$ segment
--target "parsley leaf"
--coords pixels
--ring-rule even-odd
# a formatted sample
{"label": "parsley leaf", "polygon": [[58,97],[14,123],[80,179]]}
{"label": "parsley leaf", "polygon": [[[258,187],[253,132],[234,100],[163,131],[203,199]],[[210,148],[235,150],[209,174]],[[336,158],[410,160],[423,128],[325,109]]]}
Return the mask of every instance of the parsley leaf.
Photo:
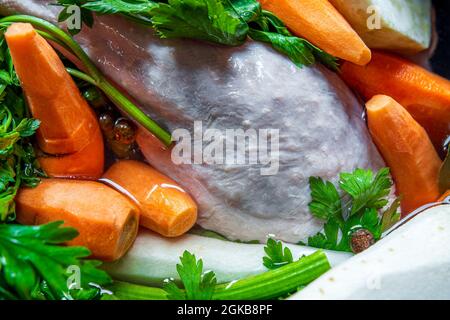
{"label": "parsley leaf", "polygon": [[164,285],[164,289],[167,293],[168,300],[211,300],[213,296],[217,282],[214,272],[210,271],[203,273],[203,262],[200,258],[197,262],[196,256],[186,251],[185,251],[180,259],[181,263],[177,265],[177,270],[183,284],[184,290],[180,289],[173,281],[169,281]]}
{"label": "parsley leaf", "polygon": [[379,209],[385,206],[388,202],[386,198],[389,195],[392,184],[389,174],[389,168],[382,168],[374,178],[373,174],[371,170],[356,169],[353,173],[342,173],[340,176],[340,185],[341,189],[347,192],[351,196],[353,201],[351,210],[351,214],[354,214],[367,207]]}
{"label": "parsley leaf", "polygon": [[337,59],[303,39],[293,36],[281,20],[271,13],[262,9],[260,3],[256,0],[172,0],[162,1],[140,0],[58,0],[58,4],[65,7],[59,16],[60,21],[69,20],[71,16],[67,11],[70,5],[77,5],[81,7],[82,20],[86,25],[92,25],[92,15],[87,15],[84,11],[95,12],[101,14],[120,14],[132,20],[153,27],[161,38],[191,38],[224,45],[235,46],[243,44],[249,37],[256,41],[260,41],[270,44],[274,49],[287,56],[298,66],[310,66],[318,60],[333,70],[337,70]]}
{"label": "parsley leaf", "polygon": [[247,36],[248,28],[247,24],[237,17],[233,16],[230,12],[226,10],[221,0],[169,0],[168,3],[161,3],[150,11],[154,28],[162,38],[192,38],[232,46],[241,45],[245,40]]}
{"label": "parsley leaf", "polygon": [[321,178],[311,177],[309,181],[311,190],[311,194],[313,201],[309,205],[310,210],[313,214],[315,216],[321,219],[328,219],[342,214],[341,200],[337,190],[335,186],[330,182],[324,182]]}
{"label": "parsley leaf", "polygon": [[[68,267],[79,267],[82,288],[89,288],[90,284],[105,285],[110,283],[111,279],[104,271],[97,269],[101,262],[84,259],[90,255],[90,251],[83,247],[67,247],[58,245],[66,242],[79,235],[75,229],[61,227],[63,222],[54,222],[43,226],[0,225],[0,298],[32,299],[40,295],[45,298],[72,299],[73,290],[68,287]],[[42,293],[41,286],[46,286],[48,294]]]}
{"label": "parsley leaf", "polygon": [[263,264],[266,268],[271,269],[276,269],[293,262],[293,258],[291,250],[286,246],[283,251],[283,246],[282,242],[269,238],[265,247],[263,248],[267,255],[263,259]]}
{"label": "parsley leaf", "polygon": [[[371,170],[356,169],[353,173],[341,173],[339,185],[345,195],[341,198],[335,186],[330,182],[324,181],[320,178],[310,177],[310,184],[312,201],[309,205],[311,213],[316,217],[325,221],[324,230],[308,239],[308,245],[319,248],[351,252],[350,241],[352,233],[360,229],[366,229],[372,234],[375,240],[379,240],[382,233],[400,219],[400,215],[397,211],[400,204],[400,199],[396,199],[388,209],[380,215],[379,210],[386,206],[388,202],[387,197],[390,193],[392,182],[389,176],[389,168],[383,168],[375,176]],[[350,203],[342,200],[350,198]]]}

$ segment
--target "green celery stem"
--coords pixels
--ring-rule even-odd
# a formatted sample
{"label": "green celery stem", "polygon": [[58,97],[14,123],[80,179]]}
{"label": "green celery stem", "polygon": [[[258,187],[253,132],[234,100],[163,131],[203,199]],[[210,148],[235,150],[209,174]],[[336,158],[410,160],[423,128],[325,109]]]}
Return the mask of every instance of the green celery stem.
{"label": "green celery stem", "polygon": [[123,300],[167,300],[167,293],[163,289],[159,288],[149,287],[118,281],[114,281],[113,284],[107,287],[107,290],[111,291],[113,294],[112,296],[104,295],[103,300],[112,300],[116,299]]}
{"label": "green celery stem", "polygon": [[[325,253],[321,251],[318,251],[297,261],[274,270],[226,284],[217,285],[213,298],[215,300],[262,300],[275,299],[286,296],[295,292],[313,281],[329,270],[331,267]],[[115,298],[127,300],[168,300],[164,289],[148,287],[121,282],[114,282],[114,284],[106,289],[113,291]]]}
{"label": "green celery stem", "polygon": [[280,268],[240,280],[234,283],[224,284],[218,286],[214,294],[214,300],[263,300],[280,298],[295,292],[301,287],[310,283],[329,270],[331,267],[325,253],[321,251],[318,251],[297,261],[284,266]]}

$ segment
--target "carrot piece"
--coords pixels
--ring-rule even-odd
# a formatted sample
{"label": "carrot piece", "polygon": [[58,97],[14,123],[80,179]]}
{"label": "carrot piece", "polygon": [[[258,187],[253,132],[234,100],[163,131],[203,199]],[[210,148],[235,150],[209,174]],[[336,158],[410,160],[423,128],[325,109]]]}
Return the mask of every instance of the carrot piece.
{"label": "carrot piece", "polygon": [[89,143],[98,126],[97,120],[91,111],[89,106],[83,98],[71,76],[67,73],[63,64],[55,51],[45,39],[38,34],[31,24],[25,23],[14,23],[7,29],[5,36],[12,58],[15,69],[20,80],[30,109],[33,116],[41,121],[41,126],[37,133],[38,142],[41,149],[45,152],[51,154],[68,154],[80,151]]}
{"label": "carrot piece", "polygon": [[450,197],[450,190],[449,190],[443,194],[439,200],[439,201],[443,201],[448,197]]}
{"label": "carrot piece", "polygon": [[426,132],[399,103],[390,97],[381,95],[376,95],[366,105],[367,109],[369,129],[373,139],[391,170],[399,194],[403,196],[401,207],[404,215],[427,203],[435,201],[439,198],[438,178],[440,168],[442,163]]}
{"label": "carrot piece", "polygon": [[75,227],[79,232],[79,236],[67,243],[70,245],[82,245],[91,250],[93,257],[108,261],[116,260],[123,256],[133,243],[137,235],[139,216],[139,211],[132,201],[118,192],[98,182],[55,179],[45,179],[35,188],[25,188],[20,190],[16,198],[17,212],[17,221],[22,224],[31,225],[43,224],[53,221],[64,221],[66,226]]}
{"label": "carrot piece", "polygon": [[141,210],[141,217],[140,224],[145,227],[167,237],[176,237],[185,233],[196,223],[197,217],[197,206],[193,199],[175,182],[157,171],[148,165],[137,161],[126,160],[115,163],[105,174],[102,180],[110,185],[127,194],[131,194],[138,204]]}
{"label": "carrot piece", "polygon": [[98,180],[102,175],[104,171],[104,146],[103,137],[101,131],[97,130],[91,141],[89,143],[84,149],[72,154],[60,156],[44,156],[38,158],[41,167],[49,177],[58,178],[84,179],[89,180]]}
{"label": "carrot piece", "polygon": [[357,91],[367,100],[378,94],[382,94],[390,96],[401,104],[414,118],[418,122],[423,126],[428,133],[433,143],[438,150],[442,150],[442,144],[445,139],[450,133],[450,81],[436,75],[404,59],[388,54],[374,51],[372,60],[367,66],[362,67],[346,62],[342,65],[341,72],[342,77],[347,83],[351,87]]}
{"label": "carrot piece", "polygon": [[361,65],[367,64],[371,58],[371,51],[342,15],[326,0],[259,0],[264,10],[272,12],[280,18],[295,35],[305,38],[323,50],[332,55],[345,60]]}

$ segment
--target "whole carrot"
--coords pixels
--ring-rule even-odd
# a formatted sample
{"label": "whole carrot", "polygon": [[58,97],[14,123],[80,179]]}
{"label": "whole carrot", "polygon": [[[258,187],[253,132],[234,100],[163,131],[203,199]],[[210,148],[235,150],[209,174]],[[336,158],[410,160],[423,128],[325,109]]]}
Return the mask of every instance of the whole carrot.
{"label": "whole carrot", "polygon": [[404,215],[427,203],[436,201],[440,196],[438,185],[439,170],[442,163],[426,132],[399,103],[390,97],[382,95],[377,95],[366,104],[369,129],[374,141],[391,170],[396,186],[398,194],[404,196],[401,203],[402,213]]}
{"label": "whole carrot", "polygon": [[402,58],[386,53],[374,51],[371,62],[364,67],[347,62],[343,63],[340,74],[349,86],[357,91],[367,100],[378,94],[388,95],[400,103],[428,133],[435,147],[440,150],[445,139],[450,133],[450,81],[430,72],[415,64]]}

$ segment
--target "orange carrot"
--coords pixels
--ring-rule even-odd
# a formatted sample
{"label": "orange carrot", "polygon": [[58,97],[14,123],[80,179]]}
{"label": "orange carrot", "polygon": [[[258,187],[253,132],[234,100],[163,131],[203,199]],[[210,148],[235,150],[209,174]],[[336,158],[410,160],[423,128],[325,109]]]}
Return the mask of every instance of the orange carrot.
{"label": "orange carrot", "polygon": [[98,129],[89,143],[84,149],[72,154],[60,156],[44,156],[38,158],[41,167],[49,177],[60,178],[67,178],[93,180],[99,179],[102,175],[104,171],[104,145],[102,133]]}
{"label": "orange carrot", "polygon": [[372,60],[367,66],[361,67],[347,62],[342,65],[341,71],[341,75],[348,85],[360,93],[367,100],[378,94],[384,94],[390,96],[401,104],[414,118],[418,122],[423,126],[428,133],[433,143],[438,150],[442,150],[442,144],[445,139],[450,133],[450,81],[436,75],[404,59],[388,54],[374,51]]}
{"label": "orange carrot", "polygon": [[390,97],[381,95],[376,95],[366,105],[367,109],[369,129],[373,139],[391,170],[396,186],[398,194],[403,196],[401,207],[404,215],[427,203],[435,201],[439,198],[438,178],[440,168],[442,163],[426,132],[411,116],[403,107]]}
{"label": "orange carrot", "polygon": [[444,201],[446,198],[450,197],[450,190],[448,191],[447,192],[443,194],[439,200],[440,201]]}
{"label": "orange carrot", "polygon": [[7,29],[5,36],[12,58],[15,69],[20,80],[30,109],[33,116],[42,122],[37,134],[39,145],[44,152],[54,155],[75,153],[85,148],[90,142],[98,127],[97,121],[88,104],[83,98],[71,76],[67,73],[63,64],[57,54],[47,41],[37,33],[30,23],[14,23]]}
{"label": "orange carrot", "polygon": [[272,12],[280,18],[295,35],[305,38],[323,50],[332,55],[345,60],[361,65],[367,64],[371,58],[371,51],[343,17],[327,0],[259,0],[264,10]]}
{"label": "orange carrot", "polygon": [[148,165],[137,161],[120,161],[115,164],[107,171],[102,180],[125,193],[129,193],[136,200],[141,210],[141,217],[140,224],[145,227],[167,237],[177,237],[187,232],[195,223],[197,219],[197,206],[191,197],[175,182],[152,168]]}
{"label": "orange carrot", "polygon": [[98,182],[53,179],[44,179],[38,187],[21,189],[16,197],[17,213],[17,221],[22,224],[31,225],[43,224],[54,221],[64,221],[66,226],[73,227],[79,231],[79,236],[67,244],[71,245],[80,245],[85,246],[91,250],[93,257],[108,261],[116,260],[123,256],[132,244],[137,234],[139,215],[138,208],[126,197],[114,190]]}

